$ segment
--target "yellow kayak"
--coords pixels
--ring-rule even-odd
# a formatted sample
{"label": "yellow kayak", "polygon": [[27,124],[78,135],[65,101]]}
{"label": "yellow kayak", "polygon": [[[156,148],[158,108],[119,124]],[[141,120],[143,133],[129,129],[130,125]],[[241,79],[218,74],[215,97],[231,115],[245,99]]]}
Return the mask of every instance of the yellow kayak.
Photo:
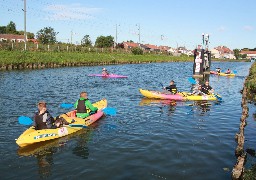
{"label": "yellow kayak", "polygon": [[161,99],[166,99],[171,100],[182,101],[205,100],[217,100],[217,97],[221,98],[221,96],[219,95],[213,95],[215,94],[207,95],[194,95],[190,93],[186,92],[180,92],[174,95],[172,94],[164,93],[157,91],[153,91],[141,89],[139,90],[142,95],[148,98]]}
{"label": "yellow kayak", "polygon": [[234,77],[236,74],[231,73],[231,74],[222,73],[218,73],[218,75],[223,76],[227,76]]}
{"label": "yellow kayak", "polygon": [[54,129],[35,130],[34,126],[32,126],[22,133],[16,141],[16,142],[20,147],[24,147],[35,143],[46,141],[59,138],[71,134],[80,130],[87,126],[88,126],[95,122],[102,117],[104,113],[101,109],[107,107],[107,101],[108,100],[104,99],[92,104],[99,109],[96,113],[88,117],[88,120],[82,119],[83,118],[78,118],[75,116],[76,110],[73,110],[64,114],[60,115],[60,117],[62,117],[67,120],[70,124],[72,120],[76,121],[70,125],[66,125],[62,127]]}
{"label": "yellow kayak", "polygon": [[190,93],[182,92],[183,96],[185,99],[185,100],[189,101],[192,100],[190,101],[201,100],[208,100],[212,101],[211,100],[213,101],[219,99],[217,98],[221,98],[221,96],[219,95],[209,94],[211,95],[194,95]]}

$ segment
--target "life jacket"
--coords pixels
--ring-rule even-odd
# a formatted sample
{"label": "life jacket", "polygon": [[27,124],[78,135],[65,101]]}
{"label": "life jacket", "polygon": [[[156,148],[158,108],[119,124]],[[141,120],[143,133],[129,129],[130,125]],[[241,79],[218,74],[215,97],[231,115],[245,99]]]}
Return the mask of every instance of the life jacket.
{"label": "life jacket", "polygon": [[53,124],[54,120],[48,111],[47,111],[44,113],[39,115],[39,112],[35,113],[34,118],[35,124],[35,128],[36,130],[47,129],[53,128]]}
{"label": "life jacket", "polygon": [[77,108],[77,113],[85,113],[89,112],[89,108],[88,110],[85,104],[85,102],[89,99],[80,100],[79,98]]}
{"label": "life jacket", "polygon": [[201,91],[205,94],[210,94],[209,91],[210,90],[212,89],[211,86],[209,86],[203,85],[201,89]]}
{"label": "life jacket", "polygon": [[173,93],[171,94],[176,94],[177,92],[177,88],[175,84],[171,85],[168,87],[170,88],[169,91]]}

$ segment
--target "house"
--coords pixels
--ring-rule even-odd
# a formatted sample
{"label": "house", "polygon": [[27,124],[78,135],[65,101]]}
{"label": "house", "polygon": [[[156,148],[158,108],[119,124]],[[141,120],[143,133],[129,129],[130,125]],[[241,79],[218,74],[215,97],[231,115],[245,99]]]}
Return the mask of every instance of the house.
{"label": "house", "polygon": [[160,48],[155,45],[147,44],[144,45],[147,46],[150,50],[151,51],[155,51],[160,52]]}
{"label": "house", "polygon": [[220,51],[216,50],[218,49],[212,48],[214,49],[210,50],[211,52],[211,56],[214,58],[219,59],[220,57]]}
{"label": "house", "polygon": [[241,51],[240,54],[243,55],[241,54],[245,54],[248,56],[245,58],[250,59],[255,59],[256,57],[256,51]]}
{"label": "house", "polygon": [[221,59],[236,59],[234,55],[234,52],[232,50],[225,46],[218,46],[211,50],[212,57],[218,58]]}
{"label": "house", "polygon": [[24,35],[20,35],[8,34],[0,34],[0,42],[12,41],[13,42],[25,42],[24,37]]}
{"label": "house", "polygon": [[124,49],[129,50],[136,47],[139,47],[139,44],[138,43],[130,42],[123,42],[124,48]]}
{"label": "house", "polygon": [[167,52],[170,48],[167,46],[159,46],[160,51],[162,51]]}
{"label": "house", "polygon": [[140,48],[145,51],[150,51],[150,48],[145,45],[141,44],[139,44]]}

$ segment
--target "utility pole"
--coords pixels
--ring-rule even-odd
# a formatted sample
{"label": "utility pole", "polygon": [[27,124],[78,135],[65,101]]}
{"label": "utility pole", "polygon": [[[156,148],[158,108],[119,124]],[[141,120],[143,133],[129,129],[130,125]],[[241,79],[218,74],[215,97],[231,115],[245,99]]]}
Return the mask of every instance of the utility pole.
{"label": "utility pole", "polygon": [[116,37],[115,41],[116,39],[115,46],[116,48],[117,46],[117,23],[116,25]]}
{"label": "utility pole", "polygon": [[26,51],[27,38],[26,27],[26,0],[24,0],[24,50]]}
{"label": "utility pole", "polygon": [[72,41],[73,31],[71,29],[71,44],[72,46]]}
{"label": "utility pole", "polygon": [[140,43],[140,24],[136,25],[138,24],[135,25],[138,26],[138,31],[139,31],[138,35],[139,39],[139,45]]}

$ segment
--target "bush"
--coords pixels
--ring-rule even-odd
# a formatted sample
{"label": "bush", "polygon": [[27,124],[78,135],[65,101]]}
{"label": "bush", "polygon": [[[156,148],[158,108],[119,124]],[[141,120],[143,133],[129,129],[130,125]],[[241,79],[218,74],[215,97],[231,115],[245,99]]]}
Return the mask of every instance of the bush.
{"label": "bush", "polygon": [[143,50],[137,47],[135,48],[134,48],[131,50],[134,55],[142,55],[143,54]]}

